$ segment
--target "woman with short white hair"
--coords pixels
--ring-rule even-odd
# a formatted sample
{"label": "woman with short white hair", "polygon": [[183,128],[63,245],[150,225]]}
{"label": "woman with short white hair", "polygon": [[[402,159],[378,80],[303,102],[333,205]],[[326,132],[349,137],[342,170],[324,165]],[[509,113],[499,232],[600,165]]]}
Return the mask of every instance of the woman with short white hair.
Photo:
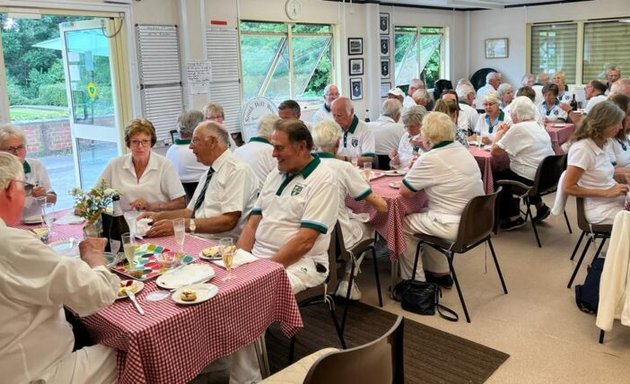
{"label": "woman with short white hair", "polygon": [[391,159],[390,164],[390,168],[395,169],[407,169],[411,164],[415,156],[423,152],[423,145],[420,133],[424,116],[429,112],[422,106],[417,105],[405,109],[401,119],[405,128],[407,133],[402,135],[397,150],[393,150],[389,155]]}
{"label": "woman with short white hair", "polygon": [[[510,160],[510,166],[508,170],[495,174],[494,180],[514,180],[532,186],[538,167],[545,157],[553,155],[550,136],[543,127],[536,122],[536,107],[527,96],[519,96],[511,103],[511,116],[513,125],[503,127],[496,133],[491,152],[493,156],[508,156]],[[511,230],[523,226],[525,222],[520,213],[520,199],[513,197],[508,185],[499,196],[499,203],[504,229]],[[533,220],[539,222],[547,218],[551,210],[545,205],[540,196],[532,196],[529,201],[537,207],[537,213]]]}
{"label": "woman with short white hair", "polygon": [[[470,152],[455,139],[455,125],[449,116],[440,112],[430,112],[423,119],[421,131],[422,136],[432,147],[417,159],[403,180],[399,193],[404,197],[412,197],[421,190],[425,191],[428,202],[428,211],[406,215],[403,225],[406,249],[400,260],[400,274],[403,279],[411,278],[415,256],[417,241],[413,234],[422,233],[450,240],[456,240],[461,215],[465,206],[472,198],[484,194],[479,167]],[[429,250],[425,248],[419,261],[415,277],[417,280],[434,282],[446,288],[452,287],[453,281],[450,275],[448,263],[445,257],[433,250]]]}
{"label": "woman with short white hair", "polygon": [[500,105],[501,101],[499,94],[495,91],[489,91],[483,98],[483,106],[485,110],[484,114],[480,115],[475,128],[475,132],[477,136],[476,140],[480,140],[486,145],[491,144],[497,131],[501,128],[505,120],[505,114],[501,109]]}
{"label": "woman with short white hair", "polygon": [[503,83],[498,87],[497,91],[501,105],[499,106],[503,109],[504,113],[509,114],[508,108],[510,104],[514,98],[514,90],[511,84],[507,83]]}

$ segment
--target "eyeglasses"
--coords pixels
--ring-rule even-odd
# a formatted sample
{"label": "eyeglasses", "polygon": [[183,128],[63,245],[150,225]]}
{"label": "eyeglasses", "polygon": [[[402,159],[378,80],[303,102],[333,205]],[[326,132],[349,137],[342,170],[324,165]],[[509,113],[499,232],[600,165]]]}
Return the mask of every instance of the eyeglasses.
{"label": "eyeglasses", "polygon": [[22,180],[12,179],[12,181],[17,182],[24,184],[24,190],[27,195],[30,195],[35,187],[36,185],[33,184]]}
{"label": "eyeglasses", "polygon": [[131,144],[134,146],[140,146],[140,145],[144,146],[148,146],[151,144],[151,140],[131,140]]}
{"label": "eyeglasses", "polygon": [[24,151],[26,148],[24,144],[13,147],[9,147],[0,149],[0,151],[9,152],[9,153],[16,154],[21,151]]}

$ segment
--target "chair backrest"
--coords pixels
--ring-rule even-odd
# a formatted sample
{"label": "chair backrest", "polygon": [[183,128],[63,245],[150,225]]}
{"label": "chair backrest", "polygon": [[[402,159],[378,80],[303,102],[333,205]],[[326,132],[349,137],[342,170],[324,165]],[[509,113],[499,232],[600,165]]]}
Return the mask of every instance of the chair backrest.
{"label": "chair backrest", "polygon": [[538,166],[533,185],[529,193],[530,195],[546,195],[556,191],[559,179],[562,173],[566,168],[566,154],[560,155],[552,155],[544,158],[540,165]]}
{"label": "chair backrest", "polygon": [[462,253],[470,247],[473,246],[487,238],[494,229],[496,202],[497,197],[503,188],[499,188],[492,194],[477,196],[470,200],[464,209],[462,213],[459,225],[457,239],[453,246],[453,251]]}
{"label": "chair backrest", "polygon": [[612,230],[612,224],[593,224],[589,223],[585,215],[584,204],[584,198],[576,197],[576,214],[577,218],[578,226],[581,230],[585,232],[604,233],[610,233]]}
{"label": "chair backrest", "polygon": [[332,353],[321,357],[310,368],[303,383],[308,384],[374,383],[385,384],[393,384],[404,383],[403,352],[404,320],[403,316],[398,316],[397,320],[387,333],[374,341],[361,346]]}

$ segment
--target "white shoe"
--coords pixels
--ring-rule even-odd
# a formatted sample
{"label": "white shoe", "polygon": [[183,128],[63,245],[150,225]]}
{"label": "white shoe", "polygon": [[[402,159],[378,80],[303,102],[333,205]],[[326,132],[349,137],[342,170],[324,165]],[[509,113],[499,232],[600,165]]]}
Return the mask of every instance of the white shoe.
{"label": "white shoe", "polygon": [[[337,289],[335,293],[335,295],[342,297],[345,297],[347,293],[348,287],[348,281],[344,280],[343,280],[341,281],[340,281]],[[352,300],[360,300],[362,296],[362,295],[356,283],[354,282],[353,282],[351,290],[349,299]]]}

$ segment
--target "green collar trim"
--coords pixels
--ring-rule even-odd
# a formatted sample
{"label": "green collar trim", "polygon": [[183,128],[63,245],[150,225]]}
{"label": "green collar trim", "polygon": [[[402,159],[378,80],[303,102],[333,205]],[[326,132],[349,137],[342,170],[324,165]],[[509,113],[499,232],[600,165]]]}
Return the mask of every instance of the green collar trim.
{"label": "green collar trim", "polygon": [[183,139],[177,138],[179,139],[175,139],[175,144],[178,145],[189,145],[191,143],[191,139]]}
{"label": "green collar trim", "polygon": [[454,142],[455,141],[442,141],[432,146],[431,150],[443,147],[448,145]]}
{"label": "green collar trim", "polygon": [[336,158],[333,154],[326,152],[315,152],[317,153],[313,153],[313,155],[318,157],[319,158]]}
{"label": "green collar trim", "polygon": [[31,167],[29,163],[25,160],[23,163],[23,171],[25,175],[31,173]]}
{"label": "green collar trim", "polygon": [[253,137],[248,141],[251,142],[259,142],[269,144],[271,144],[270,141],[264,138],[260,137]]}
{"label": "green collar trim", "polygon": [[347,132],[354,134],[359,122],[359,120],[357,116],[355,115],[354,114],[352,122]]}
{"label": "green collar trim", "polygon": [[314,171],[321,162],[318,157],[315,157],[295,175],[286,174],[285,178],[276,193],[277,196],[281,196],[283,191],[287,186],[296,176],[301,175],[305,179]]}

